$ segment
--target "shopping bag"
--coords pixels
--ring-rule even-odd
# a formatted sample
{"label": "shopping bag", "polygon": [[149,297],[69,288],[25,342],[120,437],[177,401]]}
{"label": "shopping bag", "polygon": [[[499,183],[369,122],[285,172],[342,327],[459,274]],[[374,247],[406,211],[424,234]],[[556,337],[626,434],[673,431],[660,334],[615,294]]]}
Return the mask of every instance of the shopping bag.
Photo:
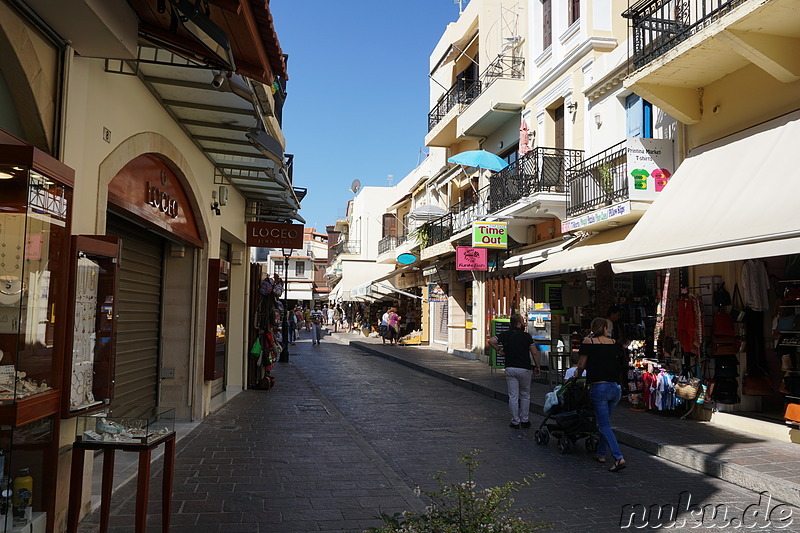
{"label": "shopping bag", "polygon": [[262,351],[262,345],[260,337],[257,337],[250,351],[250,354],[254,357],[258,357],[261,355]]}

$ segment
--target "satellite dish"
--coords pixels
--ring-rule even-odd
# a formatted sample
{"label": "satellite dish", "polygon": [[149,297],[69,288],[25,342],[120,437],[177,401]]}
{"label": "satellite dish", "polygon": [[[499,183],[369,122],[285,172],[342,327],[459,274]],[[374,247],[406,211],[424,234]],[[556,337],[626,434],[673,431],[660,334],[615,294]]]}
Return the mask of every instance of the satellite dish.
{"label": "satellite dish", "polygon": [[361,183],[359,179],[355,179],[351,184],[350,190],[354,193],[352,194],[357,194],[361,187]]}

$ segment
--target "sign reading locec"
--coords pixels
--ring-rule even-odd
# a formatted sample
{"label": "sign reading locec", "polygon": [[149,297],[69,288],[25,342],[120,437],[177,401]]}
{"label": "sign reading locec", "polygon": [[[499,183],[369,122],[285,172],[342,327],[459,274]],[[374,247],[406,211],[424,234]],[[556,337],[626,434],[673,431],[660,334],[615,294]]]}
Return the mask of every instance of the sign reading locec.
{"label": "sign reading locec", "polygon": [[488,250],[485,248],[463,247],[460,246],[456,248],[456,271],[488,271]]}
{"label": "sign reading locec", "polygon": [[507,222],[495,222],[477,221],[473,223],[473,237],[472,239],[473,247],[488,248],[507,248]]}
{"label": "sign reading locec", "polygon": [[251,247],[299,249],[303,249],[303,232],[304,226],[299,224],[272,223],[266,222],[248,222],[246,244]]}

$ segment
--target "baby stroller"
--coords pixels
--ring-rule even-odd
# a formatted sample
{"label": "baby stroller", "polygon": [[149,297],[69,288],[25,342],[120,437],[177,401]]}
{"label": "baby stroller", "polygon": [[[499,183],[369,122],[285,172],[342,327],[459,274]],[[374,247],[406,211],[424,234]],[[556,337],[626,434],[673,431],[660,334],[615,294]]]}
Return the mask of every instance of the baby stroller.
{"label": "baby stroller", "polygon": [[597,449],[599,441],[594,411],[589,396],[589,390],[585,378],[577,377],[569,380],[554,391],[559,403],[552,406],[534,435],[535,442],[540,445],[546,445],[549,441],[551,435],[558,440],[558,451],[562,454],[568,453],[579,439],[586,439],[584,443],[587,452],[594,453]]}

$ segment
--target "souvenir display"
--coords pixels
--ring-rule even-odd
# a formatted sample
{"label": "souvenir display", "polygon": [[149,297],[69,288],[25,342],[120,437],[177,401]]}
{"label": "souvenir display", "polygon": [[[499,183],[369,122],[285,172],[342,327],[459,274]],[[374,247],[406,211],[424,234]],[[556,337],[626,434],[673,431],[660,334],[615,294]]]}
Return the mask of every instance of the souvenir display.
{"label": "souvenir display", "polygon": [[12,401],[50,390],[51,388],[44,379],[39,383],[35,380],[28,378],[26,372],[20,371],[15,371],[14,365],[0,365],[0,402]]}
{"label": "souvenir display", "polygon": [[78,417],[77,432],[77,439],[86,442],[99,442],[112,444],[150,444],[174,432],[175,416],[175,409],[169,408],[148,408],[124,413],[125,416],[116,416],[114,411],[106,411]]}

